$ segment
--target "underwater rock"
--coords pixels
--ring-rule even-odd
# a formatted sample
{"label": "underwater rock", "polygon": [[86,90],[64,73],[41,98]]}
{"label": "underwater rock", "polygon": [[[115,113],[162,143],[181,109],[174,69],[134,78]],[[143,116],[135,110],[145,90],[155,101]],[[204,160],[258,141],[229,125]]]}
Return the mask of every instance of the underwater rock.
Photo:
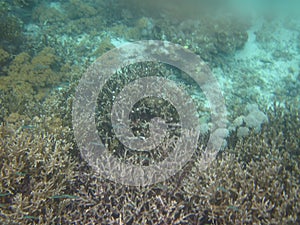
{"label": "underwater rock", "polygon": [[259,132],[262,124],[268,121],[268,117],[261,111],[259,110],[257,105],[255,104],[250,104],[245,108],[247,109],[249,113],[244,117],[244,121],[249,128],[252,128],[256,131],[254,132]]}
{"label": "underwater rock", "polygon": [[259,110],[257,104],[249,104],[246,106],[247,114],[243,115],[236,118],[230,126],[229,128],[231,131],[235,131],[237,132],[237,136],[238,138],[247,136],[250,132],[253,129],[257,134],[261,129],[261,127],[263,124],[268,122],[268,118],[266,114]]}
{"label": "underwater rock", "polygon": [[245,127],[239,127],[237,130],[237,136],[238,138],[245,137],[248,135],[249,135],[249,128]]}

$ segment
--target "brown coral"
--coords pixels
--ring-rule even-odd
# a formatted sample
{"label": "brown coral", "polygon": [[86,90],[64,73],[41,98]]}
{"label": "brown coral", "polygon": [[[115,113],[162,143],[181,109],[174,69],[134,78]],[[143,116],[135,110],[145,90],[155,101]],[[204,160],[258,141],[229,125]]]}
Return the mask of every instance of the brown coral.
{"label": "brown coral", "polygon": [[[0,218],[1,224],[28,224],[37,221],[48,224],[55,220],[55,214],[59,214],[68,202],[73,200],[68,195],[74,176],[74,162],[68,154],[68,152],[72,145],[56,138],[55,135],[47,135],[24,128],[21,132],[17,132],[13,129],[7,126],[2,125],[0,128],[0,156],[1,160],[0,169]],[[55,196],[61,196],[66,195],[60,201],[55,200]]]}
{"label": "brown coral", "polygon": [[47,94],[54,86],[58,85],[62,82],[66,81],[67,77],[67,73],[60,73],[59,59],[52,48],[45,48],[34,57],[32,57],[25,52],[18,54],[7,67],[4,68],[4,72],[6,76],[0,76],[0,92],[4,98],[3,102],[5,102],[9,112],[19,112],[23,113],[28,104],[43,100]]}
{"label": "brown coral", "polygon": [[[49,115],[59,113],[53,117],[37,118],[32,121],[32,126],[27,125],[22,127],[20,121],[29,120],[17,114],[9,116],[6,121],[17,126],[1,126],[1,133],[0,152],[2,161],[1,168],[1,191],[0,202],[1,219],[3,223],[30,223],[37,222],[41,224],[57,223],[100,224],[280,224],[294,224],[299,223],[299,180],[300,176],[299,159],[299,113],[297,108],[288,107],[280,108],[275,104],[274,108],[268,114],[269,122],[263,125],[260,133],[252,133],[240,141],[233,132],[228,141],[228,147],[206,171],[200,171],[197,159],[200,155],[201,150],[195,155],[196,163],[191,162],[179,173],[167,181],[144,188],[123,186],[104,179],[100,176],[92,172],[88,165],[84,164],[73,147],[73,138],[70,134],[71,118],[66,116],[71,109],[69,100],[60,116],[59,111],[67,96],[72,97],[64,91],[52,96],[52,100],[46,101],[45,109]],[[71,151],[76,157],[77,167],[70,157]],[[54,128],[48,128],[51,123]]]}
{"label": "brown coral", "polygon": [[[296,224],[300,222],[299,214],[300,210],[299,197],[299,188],[300,168],[298,160],[299,158],[299,141],[297,137],[300,133],[297,109],[293,109],[292,112],[288,110],[279,109],[275,107],[275,114],[269,114],[271,121],[264,128],[261,134],[252,134],[247,138],[239,141],[219,157],[207,171],[200,171],[198,163],[196,163],[191,176],[186,180],[185,190],[196,200],[194,203],[196,208],[206,212],[207,220],[214,224]],[[284,127],[285,122],[290,127],[288,129]]]}
{"label": "brown coral", "polygon": [[0,49],[0,65],[2,68],[7,61],[10,55],[6,51],[1,48]]}

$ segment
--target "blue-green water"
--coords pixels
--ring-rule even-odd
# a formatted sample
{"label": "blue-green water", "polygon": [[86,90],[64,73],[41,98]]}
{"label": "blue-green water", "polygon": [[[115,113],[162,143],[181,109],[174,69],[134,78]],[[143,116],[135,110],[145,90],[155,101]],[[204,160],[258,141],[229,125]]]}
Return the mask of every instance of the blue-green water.
{"label": "blue-green water", "polygon": [[[194,0],[180,1],[95,0],[81,1],[16,0],[0,2],[0,224],[256,224],[300,224],[299,186],[300,178],[300,117],[300,30],[299,3],[295,1],[198,1]],[[104,158],[99,146],[103,147],[110,157],[117,159],[114,163]],[[159,77],[152,83],[147,80],[135,84],[139,79]],[[121,165],[129,165],[124,172]],[[170,156],[172,163],[166,163]],[[96,131],[90,129],[90,123]]]}

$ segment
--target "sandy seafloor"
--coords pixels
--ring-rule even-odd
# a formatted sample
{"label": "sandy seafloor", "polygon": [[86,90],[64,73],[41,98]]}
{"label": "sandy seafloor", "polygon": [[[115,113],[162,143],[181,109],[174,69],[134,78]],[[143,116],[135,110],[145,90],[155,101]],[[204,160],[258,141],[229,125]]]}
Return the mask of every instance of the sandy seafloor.
{"label": "sandy seafloor", "polygon": [[[237,51],[234,56],[230,57],[227,64],[217,68],[212,69],[213,73],[217,78],[220,84],[226,100],[232,106],[244,107],[248,104],[256,104],[262,108],[272,107],[275,101],[280,100],[299,100],[300,96],[299,75],[300,58],[299,51],[299,24],[297,19],[289,21],[290,25],[287,26],[282,18],[277,18],[268,25],[263,25],[263,19],[256,18],[248,31],[248,39],[243,49]],[[258,37],[262,35],[262,40]]]}
{"label": "sandy seafloor", "polygon": [[[299,26],[296,20],[290,22],[292,26],[288,28],[283,25],[284,21],[280,19],[273,21],[269,27],[262,27],[262,21],[258,18],[248,31],[248,40],[242,50],[237,51],[232,59],[228,64],[228,68],[218,68],[214,71],[220,82],[225,93],[234,94],[239,92],[239,84],[249,81],[249,85],[244,93],[252,95],[257,102],[266,105],[271,105],[276,97],[282,98],[299,97],[299,37]],[[257,34],[263,30],[266,40],[257,40]],[[246,94],[245,99],[250,98]],[[239,97],[243,98],[240,94]],[[294,94],[289,94],[291,92]]]}

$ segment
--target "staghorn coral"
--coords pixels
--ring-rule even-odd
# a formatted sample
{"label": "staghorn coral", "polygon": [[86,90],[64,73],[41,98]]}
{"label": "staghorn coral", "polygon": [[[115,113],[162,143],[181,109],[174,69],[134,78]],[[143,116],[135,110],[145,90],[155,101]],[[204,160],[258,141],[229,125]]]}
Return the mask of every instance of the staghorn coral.
{"label": "staghorn coral", "polygon": [[[250,131],[249,135],[241,139],[233,131],[228,139],[228,147],[206,171],[200,171],[197,159],[201,154],[201,146],[205,144],[205,136],[199,142],[199,148],[195,156],[196,162],[188,164],[185,169],[166,182],[154,185],[144,189],[125,187],[95,176],[86,165],[81,165],[77,168],[79,172],[76,185],[78,189],[75,195],[80,197],[73,201],[65,221],[73,221],[85,223],[115,224],[119,223],[136,224],[294,224],[299,222],[299,180],[300,176],[299,159],[299,140],[300,132],[299,109],[288,104],[283,107],[275,105],[267,111],[268,122],[261,125],[260,132]],[[96,119],[99,134],[107,134],[111,138],[109,110],[114,95],[129,81],[127,77],[133,76],[138,71],[143,71],[146,67],[148,72],[139,74],[166,74],[164,66],[149,63],[133,65],[127,68],[123,68],[104,88],[100,94],[99,113]],[[157,108],[153,107],[150,99],[145,99],[134,107],[144,108],[143,102],[149,107],[147,115],[152,113],[169,118],[172,110],[163,104]],[[121,159],[125,159],[121,146],[112,142],[109,144],[111,152]],[[127,160],[132,163],[145,163],[140,158],[132,155]],[[133,118],[143,115],[134,109]],[[136,124],[137,131],[144,132],[138,124]],[[153,154],[149,158],[156,160]],[[256,113],[257,107],[252,107]],[[297,102],[291,105],[298,106]],[[116,88],[113,92],[112,87]]]}
{"label": "staghorn coral", "polygon": [[[299,109],[288,105],[281,109],[276,103],[273,109],[269,109],[268,116],[269,121],[262,126],[260,132],[250,131],[249,135],[240,140],[233,131],[228,139],[228,147],[206,171],[200,171],[197,159],[201,154],[202,147],[205,143],[206,137],[201,137],[198,150],[194,157],[197,162],[190,162],[183,170],[167,181],[146,188],[128,187],[113,183],[92,172],[88,165],[83,164],[72,134],[71,104],[76,82],[53,90],[42,104],[34,106],[37,116],[32,119],[22,112],[10,113],[2,119],[7,125],[1,127],[1,140],[0,144],[1,172],[0,219],[3,224],[68,224],[72,223],[79,224],[292,224],[299,223],[299,179],[300,175],[299,162]],[[109,109],[115,94],[131,80],[127,77],[143,74],[146,76],[150,74],[172,75],[177,74],[175,70],[169,71],[163,66],[150,63],[141,63],[124,68],[112,77],[99,96],[105,100],[99,101],[97,122],[99,134],[110,132],[110,124]],[[168,118],[176,115],[173,108],[164,102],[155,107],[154,99],[145,99],[136,105],[131,116],[133,120],[142,116],[157,115]],[[145,156],[131,155],[126,159],[119,144],[111,141],[109,150],[122,160],[133,163],[149,163]],[[49,53],[49,57],[41,58],[42,63],[55,68],[55,57]],[[24,54],[17,60],[21,65],[35,62],[29,55]],[[147,132],[142,123],[135,123],[133,127],[134,132]],[[70,71],[70,65],[65,65],[60,70],[66,72]],[[148,156],[152,161],[157,161],[155,154]],[[138,108],[148,111],[145,115]],[[292,106],[299,106],[296,101]],[[116,92],[111,91],[114,86]]]}
{"label": "staghorn coral", "polygon": [[76,223],[91,224],[188,224],[188,203],[184,201],[180,193],[176,188],[176,181],[156,185],[152,187],[143,188],[123,186],[101,178],[88,169],[83,163],[79,168],[80,172],[77,185],[78,189],[76,195],[81,197],[72,202],[73,206],[69,209],[75,208],[77,210],[69,210],[66,214],[67,221],[72,221]]}
{"label": "staghorn coral", "polygon": [[[70,203],[65,214],[60,217],[60,221],[69,222],[99,224],[244,224],[294,224],[299,223],[299,217],[300,207],[298,201],[299,197],[299,180],[300,176],[299,157],[299,138],[300,133],[299,109],[287,105],[283,108],[275,104],[273,108],[268,110],[268,123],[263,124],[259,133],[254,130],[244,139],[239,139],[236,133],[232,133],[228,140],[228,147],[206,171],[200,171],[197,159],[201,153],[201,146],[206,138],[200,140],[198,151],[195,155],[196,162],[188,164],[183,170],[168,181],[144,188],[125,187],[104,179],[93,173],[87,165],[79,163],[76,169],[77,173],[75,184],[77,188],[72,194],[80,197]],[[100,134],[107,127],[105,114],[98,118],[103,125],[99,128]],[[140,71],[144,65],[135,65],[122,71],[127,74],[134,69]],[[107,104],[112,93],[107,90],[103,94]],[[138,158],[132,156],[127,160],[133,163],[140,163]],[[108,85],[114,85],[116,81],[121,87],[125,81],[117,79]],[[115,150],[120,153],[120,147],[111,145],[111,151]],[[154,67],[148,64],[153,72],[162,69],[161,67]],[[165,106],[155,110],[163,110]],[[121,154],[117,154],[121,158],[125,157]],[[171,111],[167,107],[165,111]]]}
{"label": "staghorn coral", "polygon": [[299,159],[299,141],[298,137],[300,133],[299,124],[298,109],[285,109],[279,108],[275,105],[273,113],[269,113],[270,123],[264,126],[262,132],[259,134],[252,133],[249,137],[238,141],[223,153],[219,157],[207,171],[200,171],[197,161],[189,178],[185,182],[185,189],[195,201],[193,202],[195,209],[205,212],[208,222],[214,224],[296,224],[300,222],[299,185],[300,172]]}
{"label": "staghorn coral", "polygon": [[[4,76],[0,76],[0,122],[6,122],[1,126],[0,139],[0,165],[1,177],[0,206],[0,224],[123,224],[291,224],[299,223],[299,135],[299,109],[274,107],[272,112],[268,114],[269,122],[261,127],[261,133],[253,133],[250,129],[238,132],[233,131],[228,139],[228,147],[207,171],[201,173],[198,169],[198,163],[191,163],[181,172],[168,181],[142,189],[122,186],[103,179],[92,172],[88,165],[82,164],[71,130],[72,124],[71,115],[72,95],[77,82],[61,84],[73,69],[68,65],[62,66],[57,62],[66,57],[80,63],[80,56],[87,62],[85,55],[96,49],[93,44],[98,43],[97,35],[104,30],[116,32],[118,37],[125,37],[129,39],[154,38],[173,41],[193,50],[209,61],[220,53],[230,54],[243,46],[247,39],[246,25],[227,20],[215,22],[195,21],[180,22],[163,19],[150,19],[124,10],[114,5],[114,11],[111,7],[95,8],[92,0],[85,3],[76,0],[61,4],[62,8],[43,4],[36,8],[34,19],[43,25],[37,31],[36,37],[43,38],[43,42],[37,38],[32,46],[49,45],[54,47],[59,53],[48,48],[34,57],[22,52],[5,68],[1,67]],[[165,102],[155,108],[155,102],[147,99],[136,105],[131,119],[136,119],[137,123],[133,124],[134,132],[148,134],[143,120],[138,121],[139,116],[147,117],[149,113],[169,118],[173,111]],[[65,33],[69,34],[74,44],[78,39],[75,34],[92,33],[96,37],[88,42],[86,36],[80,44],[68,45],[68,38],[58,39]],[[101,133],[111,129],[107,122],[110,118],[106,114],[96,118]],[[110,144],[110,151],[116,151],[119,158],[124,159],[118,142],[114,140]],[[145,156],[132,157],[127,160],[133,163],[149,163]],[[109,90],[109,85],[103,94],[109,103],[115,94]],[[104,42],[97,53],[101,54],[113,46]],[[125,84],[122,79],[116,79],[111,85],[120,87]],[[165,73],[161,68],[150,67],[150,72]],[[69,14],[63,13],[71,4],[74,10]],[[17,22],[21,21],[9,15],[0,22],[2,25],[9,16]],[[142,71],[137,67],[133,66],[125,69]],[[15,34],[20,35],[20,24],[12,23],[19,26]],[[29,1],[15,1],[26,6]],[[4,52],[3,64],[9,61]],[[136,108],[142,108],[148,112],[143,114]],[[247,133],[242,141],[237,137]],[[75,156],[77,161],[70,160],[70,155]],[[7,37],[3,42],[10,42]],[[199,104],[199,111],[204,109]],[[61,23],[69,23],[67,27]],[[95,4],[104,2],[99,0]],[[14,34],[12,28],[10,35]],[[58,58],[57,54],[64,57]],[[108,108],[103,108],[104,113]]]}
{"label": "staghorn coral", "polygon": [[[197,160],[202,150],[201,145],[205,144],[205,136],[199,142],[199,148],[194,158],[197,162],[190,162],[183,170],[167,181],[146,188],[128,187],[113,183],[92,172],[88,165],[84,164],[75,146],[71,130],[72,124],[71,115],[72,94],[76,86],[75,83],[60,90],[56,90],[48,97],[43,106],[44,113],[31,120],[20,114],[12,114],[4,119],[11,125],[2,127],[2,144],[5,154],[1,157],[5,163],[1,170],[5,176],[1,184],[4,188],[0,197],[1,218],[4,224],[31,223],[47,224],[51,223],[60,224],[223,224],[294,224],[299,222],[299,179],[300,175],[299,162],[299,109],[286,105],[284,109],[275,104],[268,114],[269,122],[262,125],[260,133],[250,132],[249,136],[239,139],[234,131],[227,141],[229,146],[206,171],[199,171]],[[113,86],[122,87],[127,80],[116,79],[111,81],[101,94],[108,103],[113,95],[109,88]],[[145,65],[139,64],[124,69],[114,77],[118,78],[135,70],[142,71]],[[47,177],[45,186],[41,185],[33,186],[37,182],[44,181],[37,168],[45,173],[43,168],[54,172]],[[162,107],[153,108],[151,112],[162,116],[172,110],[163,104]],[[165,71],[163,67],[147,63],[149,74]],[[99,132],[110,127],[104,122],[109,119],[105,115],[99,115],[97,123],[102,123]],[[127,160],[134,163],[140,163],[139,158],[132,156]],[[72,166],[64,168],[69,163],[70,155],[74,155],[75,161],[71,162]],[[16,167],[7,164],[9,154],[13,164],[18,163]],[[141,107],[143,103],[151,104],[151,100],[147,99],[136,106]],[[57,186],[49,185],[54,179],[58,179]],[[111,149],[121,153],[120,147],[114,148],[112,142]],[[13,150],[16,144],[21,151],[6,152]],[[66,181],[60,177],[69,173]],[[30,158],[28,153],[38,153]],[[137,132],[142,130],[137,123]],[[135,112],[132,116],[138,116],[140,112]],[[123,154],[117,154],[122,160]],[[30,179],[29,186],[24,185]],[[22,190],[31,190],[30,194]],[[50,195],[42,195],[45,187],[45,193]],[[29,172],[34,175],[28,177]]]}
{"label": "staghorn coral", "polygon": [[[0,169],[0,220],[1,224],[30,224],[34,222],[47,224],[55,222],[56,215],[59,215],[69,202],[72,201],[72,196],[67,195],[70,191],[71,186],[75,176],[74,166],[74,162],[68,154],[69,149],[72,148],[72,144],[67,143],[63,140],[59,139],[54,135],[47,134],[33,129],[25,128],[18,132],[11,127],[6,125],[1,125],[0,130],[0,156],[1,160]],[[57,196],[65,196],[60,200],[56,200]]]}
{"label": "staghorn coral", "polygon": [[[223,155],[209,170],[201,174],[195,170],[194,171],[197,177],[193,176],[188,181],[194,181],[195,185],[190,191],[191,184],[187,184],[187,189],[190,194],[196,195],[199,198],[194,202],[195,208],[202,209],[206,209],[208,221],[214,224],[294,224],[298,222],[299,205],[298,201],[299,197],[299,190],[297,177],[294,177],[291,172],[282,167],[283,162],[288,159],[286,155],[282,156],[277,152],[270,152],[269,157],[261,157],[260,160],[252,160],[246,166],[242,163],[238,161],[236,157],[230,154]],[[198,176],[198,182],[195,181]],[[296,168],[299,172],[299,167]]]}
{"label": "staghorn coral", "polygon": [[[299,197],[299,179],[300,175],[299,158],[299,141],[295,135],[299,135],[299,119],[295,110],[277,108],[269,114],[270,122],[262,127],[262,133],[252,132],[250,136],[233,144],[223,153],[217,159],[206,171],[199,171],[199,166],[197,160],[188,164],[181,172],[165,182],[143,188],[123,186],[104,179],[93,173],[83,162],[75,170],[80,171],[76,179],[76,190],[74,195],[79,196],[76,200],[72,201],[61,221],[70,221],[80,224],[207,224],[295,224],[299,223],[300,205],[298,201]],[[284,131],[275,143],[273,136],[277,129]],[[283,124],[290,124],[285,129]],[[295,134],[289,128],[295,129]],[[281,148],[284,142],[286,147]]]}

